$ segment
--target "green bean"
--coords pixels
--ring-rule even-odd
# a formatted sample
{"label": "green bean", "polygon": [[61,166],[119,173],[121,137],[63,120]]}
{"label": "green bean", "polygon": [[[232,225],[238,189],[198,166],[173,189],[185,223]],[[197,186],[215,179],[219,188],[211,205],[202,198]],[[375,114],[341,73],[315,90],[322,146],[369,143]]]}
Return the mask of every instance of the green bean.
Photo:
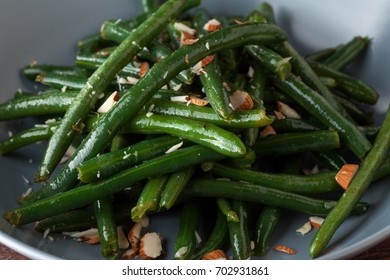
{"label": "green bean", "polygon": [[238,181],[244,181],[270,188],[277,189],[282,191],[306,195],[329,193],[341,190],[335,179],[334,179],[337,172],[325,172],[308,175],[297,175],[281,173],[271,173],[255,171],[230,167],[219,163],[213,163],[212,167],[210,171],[211,172],[216,175]]}
{"label": "green bean", "polygon": [[77,42],[77,53],[80,54],[89,54],[94,52],[99,48],[105,44],[106,42],[101,38],[100,33],[94,33],[84,37]]}
{"label": "green bean", "polygon": [[185,187],[191,178],[195,171],[195,167],[192,166],[182,170],[174,173],[170,175],[165,187],[161,194],[159,205],[160,209],[169,209],[175,204],[177,199],[182,191]]}
{"label": "green bean", "polygon": [[223,245],[224,245],[228,238],[228,224],[225,215],[220,211],[218,211],[215,224],[212,231],[207,240],[201,247],[196,249],[194,253],[190,258],[191,259],[200,259],[205,255],[210,252],[217,249],[222,249]]}
{"label": "green bean", "polygon": [[167,151],[173,146],[181,143],[183,141],[177,137],[169,136],[161,136],[153,139],[145,140],[117,151],[99,155],[91,159],[80,164],[77,168],[79,175],[79,179],[83,182],[92,182],[97,180],[106,178],[131,166],[142,162],[156,156],[161,155]]}
{"label": "green bean", "polygon": [[337,111],[332,107],[329,104],[325,99],[310,88],[293,75],[291,75],[286,80],[274,79],[275,84],[293,98],[312,115],[329,127],[331,127],[339,133],[341,139],[352,152],[360,158],[364,156],[372,146],[366,138],[352,123],[347,120]]}
{"label": "green bean", "polygon": [[371,40],[367,37],[355,36],[354,38],[339,48],[330,56],[324,61],[324,64],[336,70],[341,70],[347,66],[358,54],[362,52],[370,41]]}
{"label": "green bean", "polygon": [[371,149],[363,160],[359,168],[347,189],[341,197],[336,205],[326,217],[324,221],[312,240],[309,249],[309,253],[312,258],[316,258],[324,249],[332,238],[334,234],[340,226],[350,214],[358,202],[373,179],[376,172],[387,156],[390,145],[390,106],[388,109],[380,130]]}
{"label": "green bean", "polygon": [[99,234],[99,239],[101,246],[101,251],[103,256],[108,259],[115,259],[119,253],[119,249],[117,229],[115,221],[114,212],[112,200],[110,196],[100,198],[96,201],[93,202],[95,217],[96,215],[96,221]]}
{"label": "green bean", "polygon": [[262,256],[266,255],[269,249],[269,243],[271,238],[280,219],[282,212],[280,208],[269,206],[265,206],[261,211],[260,215],[258,217],[256,224],[254,235],[255,248],[254,248],[253,252],[255,256]]}
{"label": "green bean", "polygon": [[229,222],[239,222],[239,218],[236,211],[233,210],[230,203],[227,199],[223,198],[217,198],[216,200],[219,210],[226,216],[226,220]]}
{"label": "green bean", "polygon": [[334,149],[340,147],[340,141],[338,133],[335,131],[321,130],[319,131],[308,132],[302,133],[286,133],[273,135],[272,137],[260,138],[258,140],[252,148],[256,153],[258,155],[283,155],[301,152],[306,151],[314,151],[328,149]]}
{"label": "green bean", "polygon": [[[259,100],[260,104],[258,109],[264,109],[264,103],[263,105],[264,100],[267,76],[267,72],[265,68],[261,64],[256,61],[253,61],[251,66],[248,71],[249,75],[251,76],[248,84],[247,91],[253,99]],[[250,127],[252,128],[245,129],[242,133],[242,137],[245,144],[250,147],[254,145],[258,137],[260,128],[256,127]],[[253,70],[253,74],[249,72]]]}
{"label": "green bean", "polygon": [[335,79],[337,84],[336,88],[339,88],[342,92],[346,94],[350,97],[358,101],[370,104],[376,104],[379,97],[378,93],[371,87],[362,81],[349,75],[340,72],[320,63],[312,61],[307,61],[311,67],[317,74]]}
{"label": "green bean", "polygon": [[[96,218],[92,207],[88,207],[86,208],[73,210],[66,212],[44,219],[40,221],[35,225],[34,230],[41,232],[48,230],[52,233],[59,232],[68,232],[84,230],[97,226],[96,223]],[[124,222],[128,222],[131,217],[131,210],[133,202],[129,205],[129,201],[126,201],[126,203],[115,203],[114,208],[115,221],[119,224]]]}
{"label": "green bean", "polygon": [[88,79],[85,77],[75,75],[65,74],[52,73],[48,72],[50,73],[42,73],[37,76],[35,80],[35,81],[40,83],[51,87],[57,89],[67,88],[75,90],[79,90],[82,89],[87,82]]}
{"label": "green bean", "polygon": [[162,99],[158,99],[154,98],[148,103],[153,104],[152,112],[159,114],[170,116],[178,116],[214,124],[222,128],[246,128],[266,126],[273,121],[269,118],[268,118],[264,110],[260,109],[234,111],[232,115],[234,117],[230,120],[226,120],[216,114],[212,108],[193,105],[182,104]]}
{"label": "green bean", "polygon": [[322,130],[326,129],[326,127],[322,124],[315,121],[308,120],[304,119],[297,119],[286,117],[283,119],[275,119],[272,123],[272,127],[279,133],[300,132],[306,132]]}
{"label": "green bean", "polygon": [[228,221],[229,234],[230,238],[230,243],[232,250],[233,254],[233,258],[237,260],[245,260],[250,259],[252,253],[251,248],[249,236],[248,221],[248,211],[247,207],[246,202],[237,200],[232,200],[232,206],[234,210],[238,214],[239,222],[232,221]]}
{"label": "green bean", "polygon": [[245,155],[235,158],[227,158],[225,161],[227,164],[233,167],[242,168],[248,169],[252,167],[256,160],[256,155],[255,151],[250,148],[247,147]]}
{"label": "green bean", "polygon": [[[119,252],[119,243],[118,238],[117,225],[115,221],[115,214],[113,206],[113,196],[105,196],[93,202],[94,213],[96,218],[96,222],[98,230],[99,235],[99,239],[101,246],[101,251],[103,256],[108,259],[114,259],[118,256]],[[114,151],[121,148],[123,143],[123,136],[117,134],[112,141],[110,150]]]}
{"label": "green bean", "polygon": [[[209,179],[198,179],[192,180],[183,192],[183,196],[192,197],[222,197],[252,202],[283,208],[314,215],[326,215],[336,205],[337,201],[331,200],[317,199],[306,196],[295,194],[253,184],[252,183]],[[359,202],[354,209],[354,213],[358,214],[362,214],[366,212],[368,208],[368,203]]]}
{"label": "green bean", "polygon": [[356,123],[364,125],[370,125],[374,123],[374,118],[372,113],[364,111],[362,108],[358,107],[358,104],[353,103],[352,100],[350,100],[341,96],[336,96],[336,97],[351,116],[356,122]]}
{"label": "green bean", "polygon": [[43,64],[41,65],[38,64],[34,65],[29,65],[24,67],[22,72],[24,76],[30,79],[35,80],[37,76],[43,73],[50,73],[60,75],[70,75],[74,76],[75,75],[83,77],[87,77],[87,71],[84,69],[78,67],[72,66],[65,66],[49,65]]}
{"label": "green bean", "polygon": [[322,150],[324,151],[320,151],[314,152],[315,156],[319,158],[320,162],[325,165],[325,167],[331,170],[340,170],[345,163],[346,165],[346,160],[336,151],[338,150]]}
{"label": "green bean", "polygon": [[222,159],[224,157],[220,154],[202,146],[195,145],[190,147],[181,149],[159,157],[150,160],[137,166],[133,167],[107,179],[81,186],[77,188],[46,198],[39,200],[5,213],[4,216],[11,224],[18,225],[29,223],[87,205],[101,197],[113,194],[129,186],[134,183],[151,176],[156,176],[174,172],[206,161]]}
{"label": "green bean", "polygon": [[331,47],[329,48],[323,49],[312,53],[306,56],[305,58],[308,59],[315,61],[322,61],[326,59],[335,53],[339,47]]}
{"label": "green bean", "polygon": [[149,179],[144,188],[137,202],[136,207],[132,208],[131,215],[133,222],[139,222],[145,215],[151,211],[158,209],[160,199],[169,177],[168,175],[160,175],[162,176],[157,176]]}
{"label": "green bean", "polygon": [[[234,117],[232,115],[233,109],[229,106],[230,102],[227,90],[223,84],[223,79],[222,74],[216,57],[211,62],[206,65],[199,76],[202,84],[204,92],[211,106],[215,111],[223,119],[230,120]],[[208,17],[204,10],[199,10],[194,17],[194,25],[200,38],[208,33],[202,27],[207,23]]]}
{"label": "green bean", "polygon": [[246,149],[240,138],[236,135],[226,130],[220,128],[210,123],[196,121],[179,117],[159,115],[155,114],[147,115],[140,115],[135,117],[125,128],[126,131],[130,131],[134,133],[155,134],[166,133],[203,145],[229,157],[238,157],[245,154]]}
{"label": "green bean", "polygon": [[284,80],[291,72],[291,65],[289,61],[292,58],[288,57],[284,58],[277,53],[263,46],[252,45],[250,46],[246,46],[246,49],[252,57],[258,61],[271,72],[277,75],[280,79]]}
{"label": "green bean", "polygon": [[329,89],[332,89],[336,87],[337,85],[337,81],[334,79],[330,77],[328,77],[320,76],[319,78],[324,85]]}
{"label": "green bean", "polygon": [[196,231],[199,225],[201,218],[201,211],[200,204],[196,201],[189,201],[184,204],[181,211],[180,218],[179,232],[174,245],[175,259],[189,259],[194,252],[197,245]]}
{"label": "green bean", "polygon": [[10,152],[30,144],[49,139],[53,133],[54,130],[58,128],[59,124],[58,121],[54,123],[45,125],[37,125],[32,128],[24,130],[0,142],[0,156]]}
{"label": "green bean", "polygon": [[65,93],[59,91],[45,94],[35,94],[30,96],[17,98],[4,103],[0,104],[0,121],[2,121],[33,116],[56,114],[63,114],[74,100],[74,98],[78,95],[78,91],[68,91]]}
{"label": "green bean", "polygon": [[115,76],[143,47],[151,42],[154,38],[171,19],[180,14],[186,1],[180,0],[169,0],[164,4],[150,17],[144,22],[124,41],[119,45],[102,66],[101,66],[92,74],[84,85],[76,99],[69,108],[66,113],[60,126],[53,135],[50,140],[43,159],[36,176],[38,181],[45,181],[56,167],[72,140],[74,136],[73,126],[83,121],[87,115],[94,106],[98,96],[108,86]]}

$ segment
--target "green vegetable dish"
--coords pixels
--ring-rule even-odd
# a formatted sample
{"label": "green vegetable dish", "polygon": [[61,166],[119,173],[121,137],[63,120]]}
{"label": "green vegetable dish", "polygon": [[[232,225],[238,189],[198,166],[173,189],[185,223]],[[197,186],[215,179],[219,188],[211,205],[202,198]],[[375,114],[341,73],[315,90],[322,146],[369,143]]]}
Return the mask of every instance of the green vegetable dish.
{"label": "green vegetable dish", "polygon": [[[170,0],[166,1],[140,1],[143,11],[132,18],[104,21],[99,32],[79,39],[73,66],[33,63],[23,68],[22,75],[40,87],[38,91],[18,91],[13,98],[0,104],[0,121],[29,120],[35,124],[0,140],[0,154],[5,158],[17,155],[19,149],[42,141],[46,144],[30,190],[18,197],[14,208],[4,209],[3,218],[17,228],[30,224],[45,237],[64,236],[70,242],[88,243],[98,249],[105,259],[257,259],[282,254],[287,260],[301,251],[281,233],[292,215],[303,217],[296,234],[311,241],[304,252],[313,259],[323,256],[337,230],[348,219],[363,219],[372,205],[361,198],[371,183],[390,175],[390,112],[382,120],[374,119],[373,112],[380,97],[376,89],[355,75],[350,67],[358,67],[372,41],[364,34],[357,34],[348,41],[308,53],[298,51],[294,37],[279,26],[271,4],[264,2],[245,14],[230,16],[214,14],[200,6],[200,0]],[[166,235],[153,226],[172,214],[174,218],[174,234]]]}

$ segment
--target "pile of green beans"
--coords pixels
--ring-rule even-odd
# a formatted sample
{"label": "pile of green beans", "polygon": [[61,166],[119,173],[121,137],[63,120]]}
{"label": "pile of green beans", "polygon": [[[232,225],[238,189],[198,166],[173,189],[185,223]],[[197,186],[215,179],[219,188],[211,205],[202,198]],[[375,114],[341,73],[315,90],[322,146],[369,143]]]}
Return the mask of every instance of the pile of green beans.
{"label": "pile of green beans", "polygon": [[[178,236],[168,236],[163,238],[175,238],[172,259],[198,259],[215,250],[231,250],[234,260],[265,256],[273,245],[271,237],[287,211],[323,216],[326,220],[315,236],[309,250],[313,258],[319,256],[337,229],[348,216],[364,214],[370,205],[359,200],[369,184],[390,174],[390,157],[386,156],[390,143],[390,120],[387,116],[382,126],[375,126],[370,107],[378,102],[379,94],[363,81],[343,72],[344,68],[363,52],[370,41],[367,37],[355,36],[350,42],[303,56],[290,45],[285,32],[277,26],[271,5],[264,3],[238,20],[220,16],[214,17],[202,9],[186,12],[200,4],[200,0],[170,0],[163,2],[146,0],[142,2],[143,13],[125,21],[104,21],[99,33],[90,35],[77,42],[78,51],[74,66],[28,65],[23,70],[24,76],[47,88],[39,92],[18,92],[13,99],[0,104],[0,122],[32,117],[39,121],[44,116],[50,120],[19,132],[0,142],[0,154],[4,156],[38,141],[47,141],[48,145],[34,180],[44,185],[18,200],[19,206],[4,213],[5,219],[15,226],[38,222],[34,230],[55,232],[84,230],[93,227],[98,228],[102,255],[108,259],[121,258],[116,228],[121,225],[129,227],[129,221],[137,223],[147,216],[157,220],[160,212],[176,209],[181,212]],[[346,162],[361,165],[349,189],[343,191],[334,177]],[[59,163],[66,150],[76,142],[75,151],[64,164]],[[200,230],[206,225],[212,230]]]}

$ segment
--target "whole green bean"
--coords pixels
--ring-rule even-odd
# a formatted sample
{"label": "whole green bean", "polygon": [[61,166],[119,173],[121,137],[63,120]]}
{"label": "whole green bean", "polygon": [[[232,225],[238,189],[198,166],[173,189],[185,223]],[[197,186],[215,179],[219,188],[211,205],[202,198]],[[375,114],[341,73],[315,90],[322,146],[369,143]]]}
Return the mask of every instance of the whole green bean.
{"label": "whole green bean", "polygon": [[[306,196],[291,193],[245,182],[241,182],[209,179],[193,179],[183,192],[183,196],[192,197],[222,197],[269,205],[315,215],[326,215],[336,205],[337,201],[331,200],[317,199]],[[368,208],[368,203],[358,203],[354,209],[354,213],[359,214],[365,213]]]}
{"label": "whole green bean", "polygon": [[251,248],[249,235],[248,222],[248,211],[246,202],[237,200],[232,200],[232,204],[233,210],[238,214],[239,222],[232,221],[228,221],[229,234],[230,238],[230,243],[232,250],[233,254],[233,258],[237,260],[245,260],[250,259],[252,253]]}
{"label": "whole green bean", "polygon": [[161,175],[177,171],[187,167],[201,163],[205,161],[216,160],[223,158],[221,154],[202,146],[195,145],[187,148],[180,149],[165,155],[150,160],[137,166],[133,167],[107,179],[81,186],[77,188],[46,198],[39,200],[5,213],[4,216],[11,224],[19,225],[29,223],[87,205],[99,198],[105,196],[110,195],[124,189],[132,184],[148,177]]}
{"label": "whole green bean", "polygon": [[297,175],[281,173],[272,173],[255,171],[231,167],[218,163],[213,163],[210,172],[216,175],[238,181],[244,181],[283,191],[307,195],[327,193],[336,192],[341,190],[335,179],[336,173],[338,172],[326,172],[308,175]]}
{"label": "whole green bean", "polygon": [[376,172],[386,158],[390,147],[390,107],[389,107],[378,135],[371,149],[363,160],[359,168],[349,186],[330,213],[326,217],[320,228],[316,233],[311,242],[309,249],[310,257],[315,258],[319,256],[319,255],[327,245],[336,231],[350,214],[364,193],[367,188],[374,178]]}
{"label": "whole green bean", "polygon": [[188,105],[161,99],[154,99],[150,100],[150,104],[153,104],[152,112],[159,114],[171,116],[178,116],[192,119],[205,122],[212,123],[222,128],[246,128],[266,126],[266,125],[271,124],[272,120],[268,117],[263,109],[244,110],[234,111],[232,114],[233,118],[230,120],[226,120],[216,114],[213,109],[205,106],[204,107],[193,105]]}

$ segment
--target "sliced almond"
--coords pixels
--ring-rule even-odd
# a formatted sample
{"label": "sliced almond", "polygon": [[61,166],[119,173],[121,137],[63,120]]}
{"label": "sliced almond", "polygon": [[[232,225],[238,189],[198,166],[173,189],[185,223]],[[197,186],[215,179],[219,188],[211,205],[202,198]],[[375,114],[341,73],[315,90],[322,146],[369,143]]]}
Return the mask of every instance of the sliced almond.
{"label": "sliced almond", "polygon": [[199,98],[194,96],[190,96],[190,99],[191,103],[197,106],[205,106],[209,104],[209,102],[205,99]]}
{"label": "sliced almond", "polygon": [[186,246],[179,248],[175,253],[175,259],[181,259],[186,256],[186,255],[188,251],[188,247]]}
{"label": "sliced almond", "polygon": [[195,35],[196,33],[196,29],[191,28],[188,26],[180,22],[175,22],[173,25],[174,29],[180,32],[184,32],[188,33],[192,35]]}
{"label": "sliced almond", "polygon": [[169,99],[174,102],[186,103],[190,100],[190,96],[188,95],[182,95],[180,96],[173,96]]}
{"label": "sliced almond", "polygon": [[191,38],[190,39],[186,39],[182,41],[182,45],[191,45],[197,42],[199,39],[195,39]]}
{"label": "sliced almond", "polygon": [[175,145],[174,145],[168,149],[165,153],[167,154],[177,150],[183,145],[183,142],[181,142],[177,144]]}
{"label": "sliced almond", "polygon": [[118,226],[117,229],[118,240],[119,248],[122,249],[127,249],[129,246],[130,245],[129,242],[124,233],[122,226]]}
{"label": "sliced almond", "polygon": [[236,90],[234,93],[229,96],[232,107],[236,110],[248,110],[253,109],[254,105],[253,101],[249,94],[245,91],[240,90]]}
{"label": "sliced almond", "polygon": [[282,113],[278,111],[274,111],[275,116],[278,120],[282,120],[286,118],[285,117]]}
{"label": "sliced almond", "polygon": [[209,32],[213,32],[220,29],[221,27],[221,22],[215,19],[212,19],[208,21],[203,27],[204,30]]}
{"label": "sliced almond", "polygon": [[315,216],[313,216],[309,218],[309,221],[312,227],[318,229],[322,224],[324,220],[324,218]]}
{"label": "sliced almond", "polygon": [[246,22],[244,22],[237,19],[235,19],[234,22],[239,25],[244,25],[248,23]]}
{"label": "sliced almond", "polygon": [[84,241],[91,245],[98,244],[100,241],[99,235],[93,235],[89,236],[85,236],[81,238]]}
{"label": "sliced almond", "polygon": [[259,136],[262,138],[269,137],[267,136],[275,135],[277,134],[273,127],[271,125],[267,125],[261,132],[260,130]]}
{"label": "sliced almond", "polygon": [[208,253],[202,257],[202,260],[225,260],[228,258],[223,250],[215,250]]}
{"label": "sliced almond", "polygon": [[148,72],[149,68],[149,63],[144,61],[144,62],[141,63],[140,68],[140,78],[141,78]]}
{"label": "sliced almond", "polygon": [[197,40],[194,35],[184,31],[181,32],[180,41],[180,46],[186,45],[190,45],[192,40],[196,40],[192,43],[195,43]]}
{"label": "sliced almond", "polygon": [[98,109],[97,112],[100,113],[107,113],[115,104],[119,99],[119,93],[116,91],[112,93]]}
{"label": "sliced almond", "polygon": [[274,247],[274,250],[282,252],[288,254],[292,254],[290,255],[296,254],[296,251],[293,249],[289,247],[281,245],[278,245]]}
{"label": "sliced almond", "polygon": [[359,165],[355,164],[345,164],[339,171],[336,175],[335,178],[337,182],[342,188],[346,190],[349,186],[350,183],[357,171],[359,167]]}
{"label": "sliced almond", "polygon": [[208,56],[201,60],[201,67],[204,67],[210,63],[214,60],[215,55],[212,55]]}
{"label": "sliced almond", "polygon": [[133,259],[138,255],[139,251],[140,250],[134,251],[133,248],[130,248],[128,249],[122,254],[121,259],[129,260]]}
{"label": "sliced almond", "polygon": [[81,237],[97,235],[99,234],[97,229],[96,228],[92,228],[87,230],[78,232],[64,232],[61,234],[66,235],[67,235],[74,238],[81,238]]}
{"label": "sliced almond", "polygon": [[310,222],[311,221],[307,222],[295,231],[302,234],[303,235],[307,234],[308,233],[312,230],[312,226]]}
{"label": "sliced almond", "polygon": [[297,119],[301,119],[301,116],[292,108],[288,105],[280,101],[277,101],[276,104],[277,110],[281,113],[287,117]]}
{"label": "sliced almond", "polygon": [[162,240],[159,234],[155,232],[151,232],[153,233],[147,233],[141,238],[140,245],[140,256],[142,260],[154,259],[158,257],[162,254],[163,251],[162,246]]}

